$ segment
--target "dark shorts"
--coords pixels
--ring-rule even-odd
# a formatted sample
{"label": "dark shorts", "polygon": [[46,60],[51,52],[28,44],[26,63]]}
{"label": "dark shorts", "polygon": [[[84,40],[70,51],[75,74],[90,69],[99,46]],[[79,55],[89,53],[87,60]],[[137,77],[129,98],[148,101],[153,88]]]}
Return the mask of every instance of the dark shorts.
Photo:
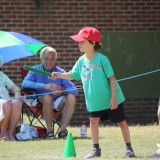
{"label": "dark shorts", "polygon": [[115,123],[121,122],[122,121],[126,119],[123,106],[123,104],[122,102],[119,106],[118,104],[118,108],[114,110],[108,109],[100,111],[92,112],[90,112],[90,118],[95,117],[100,117],[101,122],[102,121],[106,120],[110,120]]}

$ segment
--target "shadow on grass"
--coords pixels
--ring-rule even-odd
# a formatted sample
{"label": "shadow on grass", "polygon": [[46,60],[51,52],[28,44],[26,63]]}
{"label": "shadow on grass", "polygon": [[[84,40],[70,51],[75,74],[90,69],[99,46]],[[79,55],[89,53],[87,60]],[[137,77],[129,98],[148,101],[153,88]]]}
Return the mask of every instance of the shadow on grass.
{"label": "shadow on grass", "polygon": [[79,137],[75,137],[74,135],[73,139],[76,140],[88,140],[92,138],[89,137],[83,138]]}
{"label": "shadow on grass", "polygon": [[[29,140],[17,141],[20,142],[25,142],[26,141],[27,142],[32,141],[30,142],[35,141],[44,141],[57,140],[66,140],[66,138],[56,138],[58,137],[52,139],[38,138],[37,138]],[[73,137],[74,140],[89,140],[92,138],[88,137],[86,138],[77,137]]]}

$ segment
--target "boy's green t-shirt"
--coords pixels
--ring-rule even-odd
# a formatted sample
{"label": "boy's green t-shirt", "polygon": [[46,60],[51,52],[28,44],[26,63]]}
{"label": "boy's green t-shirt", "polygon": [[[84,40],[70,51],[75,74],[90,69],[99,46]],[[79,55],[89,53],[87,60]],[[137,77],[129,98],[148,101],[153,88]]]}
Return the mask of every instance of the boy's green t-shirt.
{"label": "boy's green t-shirt", "polygon": [[[80,80],[82,81],[85,97],[87,108],[88,111],[91,112],[103,110],[110,108],[111,93],[111,89],[109,81],[109,77],[114,75],[114,73],[110,62],[108,58],[100,53],[96,52],[95,56],[89,61],[86,60],[84,55],[81,56],[75,64],[71,71],[70,72],[71,77],[72,77],[76,80]],[[117,98],[118,104],[122,103],[125,99],[121,89],[118,83],[116,81]]]}

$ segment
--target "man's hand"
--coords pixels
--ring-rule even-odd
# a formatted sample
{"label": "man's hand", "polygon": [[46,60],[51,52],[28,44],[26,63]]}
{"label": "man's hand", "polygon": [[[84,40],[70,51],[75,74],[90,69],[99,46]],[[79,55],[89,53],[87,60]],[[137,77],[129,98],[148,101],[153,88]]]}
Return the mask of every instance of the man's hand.
{"label": "man's hand", "polygon": [[[61,91],[65,90],[65,88],[60,86],[57,86],[57,90],[55,91]],[[63,92],[56,92],[58,93],[54,93],[54,95],[59,96],[63,95],[65,93]]]}
{"label": "man's hand", "polygon": [[51,83],[52,84],[46,84],[44,85],[44,89],[54,91],[52,92],[56,91],[57,87],[55,84]]}
{"label": "man's hand", "polygon": [[64,87],[58,86],[52,83],[53,84],[46,84],[44,85],[44,89],[49,90],[51,90],[53,92],[57,92],[57,93],[53,93],[53,95],[59,96],[63,94],[63,92],[59,92],[59,94],[58,91],[60,91],[64,90]]}

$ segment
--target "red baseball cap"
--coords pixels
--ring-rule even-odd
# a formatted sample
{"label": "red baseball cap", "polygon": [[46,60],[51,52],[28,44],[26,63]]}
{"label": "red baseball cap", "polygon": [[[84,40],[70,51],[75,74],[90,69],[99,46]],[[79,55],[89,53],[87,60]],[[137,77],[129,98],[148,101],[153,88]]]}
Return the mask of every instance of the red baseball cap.
{"label": "red baseball cap", "polygon": [[100,42],[102,37],[102,36],[99,31],[95,28],[91,27],[83,27],[79,32],[77,35],[70,36],[70,39],[71,37],[74,41],[79,42],[81,42],[86,40],[90,40],[96,42]]}

